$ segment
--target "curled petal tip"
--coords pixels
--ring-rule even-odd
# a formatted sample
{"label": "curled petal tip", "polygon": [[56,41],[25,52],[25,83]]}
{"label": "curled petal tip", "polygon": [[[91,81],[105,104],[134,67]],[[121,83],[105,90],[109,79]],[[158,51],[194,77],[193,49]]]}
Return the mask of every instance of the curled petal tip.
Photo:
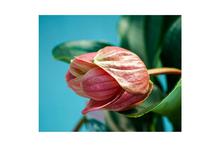
{"label": "curled petal tip", "polygon": [[92,61],[94,57],[97,54],[95,53],[86,53],[88,54],[83,54],[79,56],[78,56],[71,60],[70,68],[70,72],[74,75],[78,77],[78,76],[82,76],[83,75],[91,69],[97,66],[92,62]]}
{"label": "curled petal tip", "polygon": [[127,110],[133,107],[138,105],[148,98],[151,92],[152,92],[153,86],[152,82],[149,82],[149,84],[148,88],[147,93],[143,94],[135,94],[129,93],[126,91],[125,90],[123,94],[121,94],[121,96],[114,102],[113,102],[107,106],[106,105],[106,109],[108,109],[114,111],[122,111]]}
{"label": "curled petal tip", "polygon": [[116,101],[120,96],[119,95],[120,95],[120,94],[115,97],[111,99],[109,99],[102,101],[96,101],[92,99],[90,99],[86,106],[83,110],[82,113],[85,114],[92,111],[103,109],[105,109],[105,107],[112,103]]}

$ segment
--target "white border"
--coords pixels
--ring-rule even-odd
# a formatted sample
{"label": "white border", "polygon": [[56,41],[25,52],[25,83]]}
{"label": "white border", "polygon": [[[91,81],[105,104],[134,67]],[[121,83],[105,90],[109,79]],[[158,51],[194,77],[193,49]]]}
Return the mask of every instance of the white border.
{"label": "white border", "polygon": [[[28,0],[12,1],[8,0],[0,5],[1,15],[1,25],[0,29],[1,35],[1,59],[0,57],[1,74],[0,78],[1,84],[1,104],[0,108],[1,121],[0,125],[1,133],[1,137],[0,145],[37,145],[35,146],[50,145],[56,146],[65,145],[78,145],[83,146],[87,145],[96,146],[137,145],[176,145],[180,146],[191,145],[219,145],[218,134],[213,132],[220,130],[219,125],[219,76],[219,41],[220,27],[218,11],[219,7],[217,1],[202,1],[196,0],[192,1],[178,0],[95,0],[40,0],[32,1]],[[183,60],[183,132],[179,133],[157,133],[153,132],[149,133],[120,133],[116,132],[112,133],[67,133],[61,132],[55,133],[51,132],[41,133],[38,132],[38,16],[44,14],[116,14],[146,14],[150,15],[155,14],[174,14],[182,15],[183,33],[182,44]]]}

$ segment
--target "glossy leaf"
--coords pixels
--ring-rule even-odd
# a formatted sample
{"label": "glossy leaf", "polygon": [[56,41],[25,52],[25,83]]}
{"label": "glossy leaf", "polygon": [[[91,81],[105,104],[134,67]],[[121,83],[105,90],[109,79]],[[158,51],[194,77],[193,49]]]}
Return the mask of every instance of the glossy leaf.
{"label": "glossy leaf", "polygon": [[171,92],[158,104],[152,111],[160,114],[168,116],[171,121],[172,122],[174,126],[174,130],[179,131],[181,131],[181,80],[179,80],[179,81]]}
{"label": "glossy leaf", "polygon": [[161,46],[163,42],[166,38],[165,37],[167,32],[172,25],[180,16],[181,15],[166,15],[168,16],[163,16],[163,21],[161,33],[159,43],[157,47],[158,47],[157,50],[158,50],[155,54],[154,61],[153,65],[155,65],[152,67],[162,67],[160,56],[162,47]]}
{"label": "glossy leaf", "polygon": [[[162,45],[161,54],[161,61],[163,65],[164,66],[169,67],[173,67],[181,69],[181,18],[178,18],[171,26],[167,32],[164,41]],[[180,76],[167,75],[168,87],[168,92],[172,90],[175,85],[180,78]]]}
{"label": "glossy leaf", "polygon": [[179,109],[181,104],[181,80],[180,80],[172,91],[160,102],[161,103],[157,105],[152,111],[162,114],[167,115],[171,114],[172,111],[176,111],[176,109]]}
{"label": "glossy leaf", "polygon": [[182,16],[180,15],[167,15],[163,16],[163,24],[162,29],[161,42],[162,44],[162,42],[165,38],[165,36],[167,32],[175,21]]}
{"label": "glossy leaf", "polygon": [[58,45],[54,48],[52,52],[55,59],[66,62],[66,63],[70,63],[70,60],[74,58],[76,56],[78,56],[85,53],[95,52],[99,50],[100,49],[104,48],[106,46],[111,46],[111,44],[103,42],[97,41],[81,40],[83,41],[72,41],[63,43]]}

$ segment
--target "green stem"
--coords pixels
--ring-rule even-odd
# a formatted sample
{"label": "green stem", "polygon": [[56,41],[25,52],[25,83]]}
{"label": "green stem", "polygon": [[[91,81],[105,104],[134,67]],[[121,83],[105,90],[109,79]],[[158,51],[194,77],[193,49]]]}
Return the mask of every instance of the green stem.
{"label": "green stem", "polygon": [[180,75],[181,74],[181,70],[176,68],[172,68],[164,67],[162,68],[160,68],[148,69],[148,73],[149,75],[153,75],[168,74],[173,74]]}

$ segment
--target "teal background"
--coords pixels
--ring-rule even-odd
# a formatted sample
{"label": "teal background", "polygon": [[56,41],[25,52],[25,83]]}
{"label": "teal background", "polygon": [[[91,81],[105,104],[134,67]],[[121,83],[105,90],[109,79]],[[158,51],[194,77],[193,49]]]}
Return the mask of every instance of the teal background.
{"label": "teal background", "polygon": [[109,42],[113,44],[118,45],[119,41],[117,35],[117,24],[119,20],[119,16],[39,16],[39,131],[71,131],[74,126],[81,117],[81,110],[84,108],[86,100],[84,98],[80,97],[68,88],[65,79],[65,75],[68,68],[68,64],[55,60],[52,56],[52,50],[57,44],[72,40],[103,40]]}
{"label": "teal background", "polygon": [[[83,15],[73,16],[68,15],[64,16],[60,15],[57,16],[53,15],[43,15],[39,17],[39,131],[71,131],[78,121],[82,116],[81,111],[85,106],[86,100],[83,98],[77,95],[67,87],[65,80],[65,75],[68,69],[69,65],[60,61],[55,60],[52,55],[52,49],[57,45],[66,41],[76,40],[99,40],[108,42],[117,46],[119,43],[117,28],[118,22],[121,16],[87,16]],[[172,128],[167,118],[164,118],[165,127],[166,131],[171,131]],[[164,76],[159,77],[164,85],[165,80]],[[84,126],[81,131],[87,131]]]}

